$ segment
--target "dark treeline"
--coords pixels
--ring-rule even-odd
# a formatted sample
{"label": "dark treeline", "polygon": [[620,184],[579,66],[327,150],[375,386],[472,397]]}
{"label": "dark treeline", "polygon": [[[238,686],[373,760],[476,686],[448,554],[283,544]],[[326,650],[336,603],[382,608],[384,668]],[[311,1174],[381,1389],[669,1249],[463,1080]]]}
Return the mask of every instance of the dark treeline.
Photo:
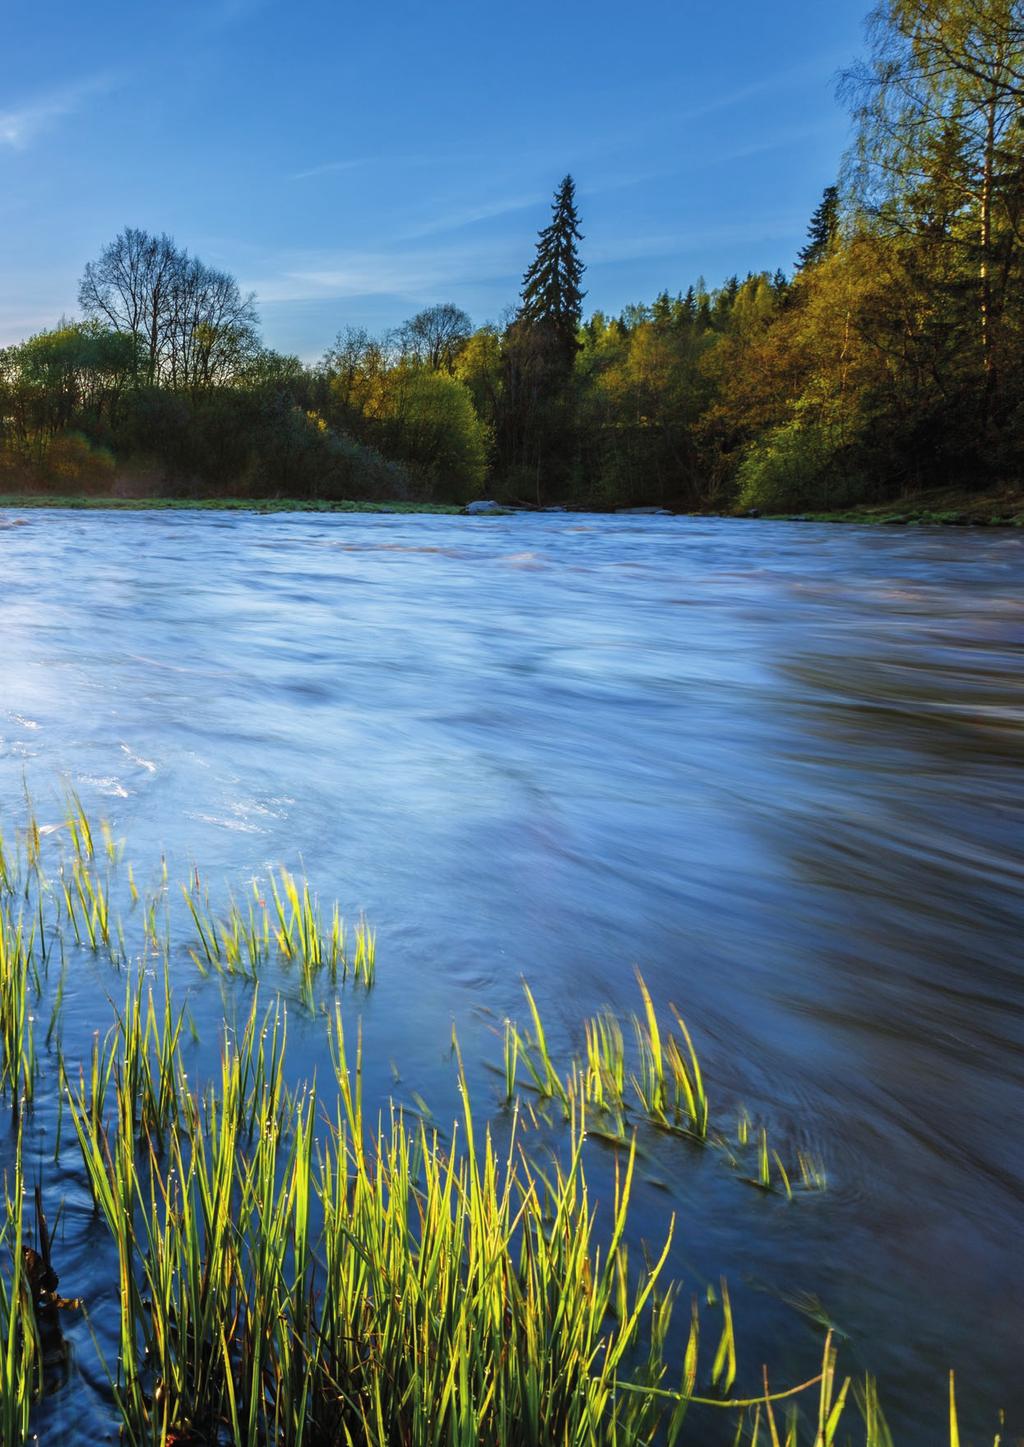
{"label": "dark treeline", "polygon": [[842,507],[944,485],[1019,484],[1024,458],[1024,11],[1021,0],[883,0],[869,19],[869,55],[842,83],[856,119],[856,143],[836,184],[827,186],[794,269],[731,278],[713,290],[701,282],[612,316],[584,313],[582,238],[572,178],[561,183],[514,310],[503,325],[478,327],[452,303],[431,306],[383,337],[351,329],[311,368],[262,346],[254,298],[164,237],[127,229],[85,268],[80,290],[81,317],[0,353],[0,490],[35,486],[65,492],[129,487],[175,494],[464,500],[482,493],[521,502],[786,510]]}

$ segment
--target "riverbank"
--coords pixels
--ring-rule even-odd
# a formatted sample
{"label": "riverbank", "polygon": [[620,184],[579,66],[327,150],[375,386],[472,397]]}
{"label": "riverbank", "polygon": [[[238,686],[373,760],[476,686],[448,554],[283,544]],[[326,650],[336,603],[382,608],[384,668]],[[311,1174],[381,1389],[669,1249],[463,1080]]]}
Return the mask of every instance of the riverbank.
{"label": "riverbank", "polygon": [[947,487],[933,489],[897,500],[862,505],[842,510],[771,515],[780,519],[822,522],[854,522],[864,524],[899,525],[991,526],[1024,527],[1024,491],[1015,487],[978,492],[961,488]]}
{"label": "riverbank", "polygon": [[[609,508],[566,505],[541,509],[526,508],[517,503],[473,510],[477,516],[507,516],[522,512],[608,513],[622,516],[655,515],[734,517],[755,520],[845,523],[868,525],[915,525],[1024,527],[1024,491],[1013,486],[981,492],[952,487],[932,489],[902,499],[862,505],[847,509],[792,513],[726,513],[678,512],[657,508]],[[418,501],[260,497],[160,497],[18,492],[0,495],[0,510],[49,509],[129,511],[200,511],[269,514],[289,513],[435,515],[463,515],[469,509],[459,504]]]}
{"label": "riverbank", "polygon": [[464,511],[460,505],[397,500],[377,501],[270,498],[249,498],[121,497],[106,495],[16,493],[0,495],[0,509],[63,509],[127,511],[188,510],[263,513],[367,513],[457,515]]}

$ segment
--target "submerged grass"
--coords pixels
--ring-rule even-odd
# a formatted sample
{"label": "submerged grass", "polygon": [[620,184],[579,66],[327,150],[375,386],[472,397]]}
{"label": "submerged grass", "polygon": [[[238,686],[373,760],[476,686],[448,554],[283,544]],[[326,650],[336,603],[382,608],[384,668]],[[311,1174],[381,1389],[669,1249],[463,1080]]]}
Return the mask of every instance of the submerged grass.
{"label": "submerged grass", "polygon": [[39,994],[40,984],[34,949],[35,925],[26,928],[22,915],[13,918],[0,900],[0,1092],[8,1093],[17,1115],[22,1104],[32,1102],[36,1073],[32,1004]]}
{"label": "submerged grass", "polygon": [[713,1149],[738,1172],[743,1182],[794,1201],[795,1195],[825,1191],[828,1182],[823,1162],[806,1150],[796,1150],[796,1160],[787,1167],[779,1151],[769,1145],[767,1127],[762,1124],[752,1136],[752,1120],[741,1106],[734,1138],[712,1124],[709,1098],[700,1061],[688,1026],[676,1006],[669,1005],[670,1023],[663,1023],[641,972],[635,971],[643,1010],[631,1016],[634,1050],[629,1055],[622,1023],[608,1009],[584,1022],[584,1055],[573,1058],[563,1078],[554,1059],[536,1001],[527,983],[523,987],[532,1028],[524,1033],[509,1019],[504,1026],[504,1099],[507,1107],[517,1099],[520,1061],[525,1068],[524,1084],[544,1102],[555,1103],[566,1121],[584,1104],[589,1111],[588,1134],[618,1146],[627,1146],[638,1123]]}
{"label": "submerged grass", "polygon": [[[225,1029],[218,1070],[209,1081],[190,1081],[184,1054],[192,1034],[187,1006],[172,993],[170,919],[160,931],[157,900],[144,904],[109,830],[96,836],[75,800],[63,828],[56,890],[42,868],[48,837],[32,822],[18,851],[0,846],[0,1094],[17,1114],[16,1145],[0,1208],[0,1437],[6,1447],[26,1441],[43,1381],[39,1323],[54,1306],[46,1226],[37,1195],[38,1254],[28,1244],[22,1140],[38,1075],[31,1018],[55,954],[66,969],[66,949],[106,959],[119,986],[111,1027],[76,1070],[63,1059],[52,1019],[60,1089],[94,1209],[116,1254],[117,1357],[107,1363],[117,1424],[130,1447],[334,1447],[581,1447],[716,1441],[726,1421],[729,1440],[752,1447],[892,1447],[874,1384],[841,1374],[831,1332],[824,1337],[820,1369],[810,1381],[772,1391],[766,1372],[745,1392],[728,1283],[688,1301],[666,1267],[676,1225],[667,1219],[661,1241],[638,1256],[628,1246],[640,1124],[720,1152],[762,1189],[787,1196],[819,1181],[820,1170],[803,1155],[792,1172],[745,1113],[729,1143],[713,1121],[704,1074],[690,1031],[674,1007],[664,1022],[643,979],[631,1038],[608,1010],[585,1023],[583,1054],[560,1074],[535,998],[526,987],[529,1030],[505,1023],[504,1116],[499,1131],[477,1121],[457,1041],[453,1041],[461,1108],[448,1133],[391,1105],[379,1116],[364,1109],[361,1034],[347,1035],[336,988],[329,1003],[321,987],[374,983],[375,936],[362,920],[349,940],[337,909],[324,914],[309,887],[282,871],[245,903],[218,916],[195,880],[184,895],[197,941],[189,950],[202,971],[253,982],[248,1013],[237,1033]],[[260,1007],[258,978],[272,962],[306,1005],[325,1004],[332,1068],[328,1080],[290,1085],[283,1001]],[[589,1135],[617,1144],[611,1200],[595,1200],[584,1167]],[[548,1159],[527,1146],[535,1100],[565,1121],[563,1143]],[[133,961],[114,902],[125,896],[143,935]],[[960,1445],[953,1379],[949,1380],[949,1447]]]}
{"label": "submerged grass", "polygon": [[[350,1063],[340,1008],[332,1021],[335,1109],[319,1140],[313,1124],[324,1103],[312,1088],[287,1095],[284,1048],[267,1056],[254,1016],[241,1049],[225,1040],[220,1077],[200,1101],[182,1102],[165,1140],[137,1130],[139,1111],[127,1074],[117,1077],[112,1121],[99,1121],[83,1092],[70,1097],[72,1115],[98,1208],[118,1246],[121,1305],[119,1362],[114,1391],[128,1442],[231,1441],[241,1444],[492,1444],[677,1442],[690,1409],[730,1413],[741,1434],[789,1392],[736,1400],[737,1354],[728,1287],[704,1314],[692,1305],[685,1347],[674,1370],[666,1357],[678,1288],[662,1279],[674,1226],[654,1256],[634,1270],[625,1240],[635,1163],[633,1146],[621,1161],[603,1241],[583,1168],[585,1106],[570,1120],[568,1160],[541,1168],[525,1151],[515,1124],[500,1156],[489,1130],[477,1127],[460,1062],[461,1113],[450,1149],[422,1123],[410,1125],[396,1109],[372,1128],[363,1114],[361,1047]],[[831,1400],[834,1354],[827,1341],[822,1371],[799,1389],[824,1401],[822,1445],[832,1442],[850,1382]]]}
{"label": "submerged grass", "polygon": [[350,978],[369,989],[374,983],[376,964],[376,935],[362,917],[356,925],[351,950],[339,906],[335,904],[327,922],[307,882],[300,883],[283,868],[278,875],[269,874],[269,898],[255,881],[245,911],[232,899],[227,915],[219,919],[199,892],[198,883],[182,891],[198,936],[198,944],[189,951],[200,971],[258,979],[262,969],[274,956],[298,969],[302,1002],[313,1007],[317,978],[323,973],[333,986]]}
{"label": "submerged grass", "polygon": [[19,1130],[17,1137],[13,1178],[5,1181],[0,1217],[0,1251],[9,1261],[9,1269],[0,1270],[0,1440],[15,1447],[26,1439],[29,1431],[31,1407],[41,1388],[42,1380],[40,1353],[33,1300],[25,1269],[26,1235],[24,1213],[25,1192],[22,1158],[22,1138]]}

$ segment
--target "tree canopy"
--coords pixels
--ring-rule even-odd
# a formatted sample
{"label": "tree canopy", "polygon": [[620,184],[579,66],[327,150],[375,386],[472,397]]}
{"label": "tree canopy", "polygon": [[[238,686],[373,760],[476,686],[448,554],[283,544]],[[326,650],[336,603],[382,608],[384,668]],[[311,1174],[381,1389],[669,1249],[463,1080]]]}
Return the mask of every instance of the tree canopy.
{"label": "tree canopy", "polygon": [[228,275],[182,249],[171,237],[128,227],[86,266],[80,287],[82,320],[69,320],[0,353],[0,473],[32,485],[133,486],[140,477],[156,488],[466,499],[482,490],[511,500],[605,506],[656,503],[684,509],[808,510],[902,497],[933,484],[1019,489],[1024,453],[1024,26],[1019,0],[880,0],[870,18],[868,54],[842,82],[855,119],[855,141],[836,181],[821,194],[794,269],[727,276],[715,286],[700,278],[610,313],[583,314],[584,239],[572,176],[562,179],[524,275],[519,302],[503,323],[477,327],[455,302],[437,298],[382,336],[350,327],[313,367],[267,351],[260,341],[255,301]]}

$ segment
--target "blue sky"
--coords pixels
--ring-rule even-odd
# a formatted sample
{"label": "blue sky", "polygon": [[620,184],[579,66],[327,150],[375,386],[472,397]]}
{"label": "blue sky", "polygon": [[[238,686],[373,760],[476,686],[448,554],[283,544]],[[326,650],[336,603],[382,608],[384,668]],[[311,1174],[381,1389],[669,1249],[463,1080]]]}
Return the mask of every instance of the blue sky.
{"label": "blue sky", "polygon": [[715,285],[732,272],[791,265],[822,188],[833,179],[848,136],[848,118],[834,96],[836,76],[862,49],[865,0],[673,0],[520,0],[499,6],[484,0],[387,0],[375,9],[343,0],[180,0],[166,7],[143,0],[6,0],[0,91],[0,345],[75,313],[83,263],[126,224],[162,231],[257,292],[267,343],[312,360],[349,324],[385,329],[432,302],[454,300],[479,321],[496,320],[514,299],[555,186],[567,170],[577,177],[589,295],[585,306],[608,310],[685,287],[700,274]]}

